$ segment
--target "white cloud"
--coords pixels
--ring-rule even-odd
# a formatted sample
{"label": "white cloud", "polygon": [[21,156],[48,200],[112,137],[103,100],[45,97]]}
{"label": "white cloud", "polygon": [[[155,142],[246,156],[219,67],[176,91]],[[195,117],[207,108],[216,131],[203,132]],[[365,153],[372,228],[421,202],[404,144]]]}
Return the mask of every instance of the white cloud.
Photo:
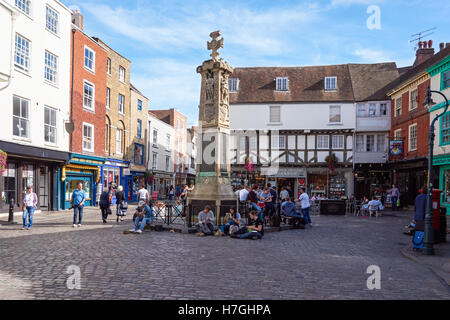
{"label": "white cloud", "polygon": [[392,58],[390,53],[380,50],[366,48],[364,49],[357,49],[354,51],[354,55],[360,58],[361,62],[368,63],[374,63],[381,62],[392,61]]}

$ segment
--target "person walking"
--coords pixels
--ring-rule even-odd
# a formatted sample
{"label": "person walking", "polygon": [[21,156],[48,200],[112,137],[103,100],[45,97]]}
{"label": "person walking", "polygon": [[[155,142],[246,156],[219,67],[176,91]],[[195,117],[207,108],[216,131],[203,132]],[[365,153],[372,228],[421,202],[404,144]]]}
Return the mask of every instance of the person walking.
{"label": "person walking", "polygon": [[[27,191],[24,195],[23,200],[23,226],[22,230],[30,230],[32,229],[33,219],[34,212],[37,207],[37,197],[36,193],[33,192],[32,187],[33,186],[27,186]],[[28,226],[27,223],[27,218],[28,220]]]}
{"label": "person walking", "polygon": [[305,221],[305,225],[308,225],[308,223],[311,228],[312,226],[312,224],[309,212],[310,207],[310,203],[308,194],[305,192],[305,188],[301,188],[300,191],[301,193],[299,199],[301,203],[301,211],[303,215]]}
{"label": "person walking", "polygon": [[[74,210],[73,227],[81,227],[83,212],[84,205],[86,200],[86,193],[84,189],[83,191],[83,184],[80,180],[77,185],[77,189],[74,190],[72,194],[71,200],[71,204]],[[78,221],[77,223],[77,219],[78,217]]]}
{"label": "person walking", "polygon": [[399,190],[394,183],[392,186],[391,192],[392,206],[392,211],[397,211],[398,207],[397,206],[398,199],[400,198],[400,194]]}
{"label": "person walking", "polygon": [[148,203],[150,197],[148,191],[145,189],[145,185],[143,184],[141,184],[141,186],[139,190],[138,191],[138,198],[137,200],[138,202],[143,201],[146,203]]}
{"label": "person walking", "polygon": [[111,205],[109,191],[107,188],[104,188],[104,190],[101,195],[99,204],[101,211],[102,215],[102,219],[103,223],[107,223],[107,218],[110,211],[110,203]]}
{"label": "person walking", "polygon": [[117,217],[116,222],[123,221],[124,211],[123,209],[125,201],[125,195],[123,191],[123,186],[119,185],[118,187],[118,191],[116,193],[116,215]]}
{"label": "person walking", "polygon": [[169,200],[173,200],[174,199],[175,191],[173,186],[172,184],[169,188],[168,197],[169,195]]}

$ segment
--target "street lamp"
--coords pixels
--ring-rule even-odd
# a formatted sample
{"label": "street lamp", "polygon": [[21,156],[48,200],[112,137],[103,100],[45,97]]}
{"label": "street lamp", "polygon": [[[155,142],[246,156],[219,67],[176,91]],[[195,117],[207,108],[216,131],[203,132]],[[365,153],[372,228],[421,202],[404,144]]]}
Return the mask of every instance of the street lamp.
{"label": "street lamp", "polygon": [[434,250],[433,246],[434,242],[433,231],[433,214],[432,203],[433,181],[433,172],[432,168],[433,162],[433,150],[435,135],[435,122],[442,116],[446,113],[449,106],[448,100],[446,96],[442,93],[438,91],[431,90],[429,86],[428,86],[426,94],[426,100],[423,105],[426,107],[431,107],[434,103],[431,96],[433,92],[441,95],[446,103],[444,110],[442,113],[436,115],[432,121],[430,126],[429,137],[429,147],[428,170],[428,179],[427,183],[428,191],[426,206],[425,223],[424,246],[424,253],[427,255],[434,255]]}

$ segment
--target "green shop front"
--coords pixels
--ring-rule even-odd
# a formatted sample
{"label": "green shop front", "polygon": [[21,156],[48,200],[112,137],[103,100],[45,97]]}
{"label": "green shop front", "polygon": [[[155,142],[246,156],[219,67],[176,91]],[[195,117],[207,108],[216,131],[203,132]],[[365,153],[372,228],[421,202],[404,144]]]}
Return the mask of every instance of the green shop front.
{"label": "green shop front", "polygon": [[447,155],[435,156],[433,159],[433,165],[439,167],[439,189],[443,191],[441,195],[441,206],[447,207],[447,215],[450,215],[450,156],[448,153]]}
{"label": "green shop front", "polygon": [[71,206],[71,197],[74,190],[76,189],[79,182],[83,183],[83,188],[86,192],[87,195],[86,206],[95,206],[102,190],[101,177],[101,167],[105,164],[105,159],[101,158],[77,154],[72,154],[68,164],[63,167],[61,176],[62,186],[62,196],[64,200],[62,203],[62,209],[69,209]]}

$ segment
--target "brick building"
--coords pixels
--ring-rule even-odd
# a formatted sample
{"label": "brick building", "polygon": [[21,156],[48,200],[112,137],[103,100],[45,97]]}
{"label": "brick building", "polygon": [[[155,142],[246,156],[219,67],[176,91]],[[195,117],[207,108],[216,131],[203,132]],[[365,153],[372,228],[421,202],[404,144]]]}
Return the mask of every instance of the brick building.
{"label": "brick building", "polygon": [[63,169],[62,177],[63,183],[62,188],[62,196],[64,200],[61,207],[65,209],[70,207],[71,194],[81,181],[88,195],[87,205],[95,205],[98,196],[102,189],[101,168],[104,163],[105,147],[105,129],[104,122],[106,110],[106,74],[107,52],[105,48],[83,32],[83,16],[77,11],[72,14],[71,71],[71,121],[74,125],[74,129],[69,138],[70,161]]}
{"label": "brick building", "polygon": [[[107,52],[107,58],[105,68],[107,75],[106,100],[106,114],[104,125],[106,131],[105,140],[105,163],[103,167],[103,184],[115,187],[122,185],[126,194],[128,193],[128,185],[124,178],[124,171],[128,171],[129,164],[127,152],[130,144],[130,130],[129,126],[130,108],[130,71],[131,61],[119,54],[98,38],[94,38],[100,45],[106,48]],[[115,197],[113,197],[113,203],[115,203]]]}

